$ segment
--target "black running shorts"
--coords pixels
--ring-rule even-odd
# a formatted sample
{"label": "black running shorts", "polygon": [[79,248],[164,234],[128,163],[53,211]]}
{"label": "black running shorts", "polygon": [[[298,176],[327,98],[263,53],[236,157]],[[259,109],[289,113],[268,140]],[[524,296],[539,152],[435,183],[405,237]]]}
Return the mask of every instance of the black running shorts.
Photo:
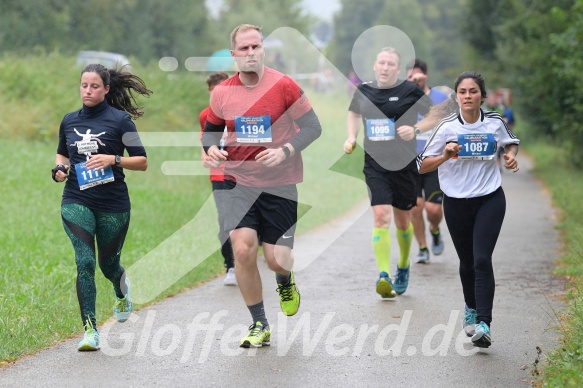
{"label": "black running shorts", "polygon": [[379,166],[366,154],[364,168],[363,170],[369,191],[369,197],[371,202],[371,206],[380,205],[390,205],[402,210],[409,210],[416,205],[417,195],[418,173],[415,160],[401,170],[395,171],[386,170]]}
{"label": "black running shorts", "polygon": [[224,228],[229,231],[244,227],[256,230],[264,243],[287,246],[293,248],[295,231],[297,219],[298,197],[296,185],[289,185],[270,188],[260,188],[244,186],[231,181],[225,181],[225,196],[226,202],[225,223]]}
{"label": "black running shorts", "polygon": [[428,173],[423,174],[419,174],[417,189],[417,197],[423,197],[425,201],[438,204],[442,204],[443,198],[443,193],[440,187],[438,174],[438,170],[435,170]]}

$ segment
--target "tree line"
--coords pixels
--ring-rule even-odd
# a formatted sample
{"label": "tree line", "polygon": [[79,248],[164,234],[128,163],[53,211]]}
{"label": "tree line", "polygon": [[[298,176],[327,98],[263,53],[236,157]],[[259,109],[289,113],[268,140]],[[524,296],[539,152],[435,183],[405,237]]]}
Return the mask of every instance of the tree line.
{"label": "tree line", "polygon": [[[429,63],[431,84],[452,86],[455,76],[462,71],[472,69],[483,73],[489,87],[508,87],[513,93],[512,107],[521,119],[528,120],[528,136],[546,136],[562,142],[577,164],[583,166],[583,153],[577,151],[583,147],[583,87],[582,78],[583,52],[579,46],[583,33],[583,0],[396,0],[388,2],[383,0],[340,0],[342,7],[331,23],[332,39],[322,51],[331,62],[346,75],[351,68],[351,53],[355,40],[365,31],[373,26],[388,25],[399,28],[412,40],[416,55]],[[27,55],[52,52],[71,53],[84,49],[120,52],[145,63],[171,55],[182,61],[191,56],[207,56],[216,50],[228,47],[228,33],[239,23],[247,22],[262,26],[266,36],[281,27],[292,27],[309,38],[317,19],[303,11],[301,0],[224,0],[220,9],[210,15],[203,0],[175,0],[167,3],[157,0],[101,0],[97,2],[83,2],[76,0],[0,0],[0,53]]]}

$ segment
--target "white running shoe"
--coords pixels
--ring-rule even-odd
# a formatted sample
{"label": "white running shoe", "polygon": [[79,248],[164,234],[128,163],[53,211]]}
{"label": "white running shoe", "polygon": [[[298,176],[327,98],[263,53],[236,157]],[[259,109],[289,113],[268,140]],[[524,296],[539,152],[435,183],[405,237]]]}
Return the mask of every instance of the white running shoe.
{"label": "white running shoe", "polygon": [[223,281],[223,284],[226,286],[236,286],[237,284],[234,268],[229,268],[225,277]]}

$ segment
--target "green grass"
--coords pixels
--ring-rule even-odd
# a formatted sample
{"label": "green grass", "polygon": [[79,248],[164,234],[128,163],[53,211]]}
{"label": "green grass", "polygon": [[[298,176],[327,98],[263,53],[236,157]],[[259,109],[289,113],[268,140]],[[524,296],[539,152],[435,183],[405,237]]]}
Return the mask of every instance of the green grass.
{"label": "green grass", "polygon": [[567,277],[568,285],[567,301],[568,305],[566,313],[561,317],[559,329],[561,345],[548,356],[547,362],[542,365],[542,379],[546,386],[577,387],[583,386],[583,227],[583,208],[581,204],[583,189],[583,172],[574,168],[570,162],[568,153],[562,152],[561,147],[551,142],[536,141],[528,144],[528,151],[535,159],[535,173],[546,185],[550,189],[554,206],[560,209],[560,217],[558,225],[563,243],[563,250],[554,274]]}
{"label": "green grass", "polygon": [[[0,154],[5,156],[0,171],[4,180],[0,190],[1,233],[0,268],[0,362],[11,361],[80,334],[82,329],[75,289],[76,272],[73,249],[62,227],[60,216],[60,202],[63,185],[52,182],[49,170],[54,164],[59,123],[64,114],[79,107],[78,88],[78,70],[71,66],[73,59],[54,54],[48,58],[0,58],[0,69]],[[139,308],[189,288],[222,272],[222,259],[215,231],[216,221],[212,213],[200,223],[195,222],[204,203],[211,194],[211,187],[207,176],[166,176],[161,169],[166,161],[197,160],[200,152],[198,147],[164,146],[147,146],[149,167],[147,172],[126,171],[132,204],[132,220],[122,255],[122,265],[131,271],[168,241],[177,241],[193,258],[199,250],[207,252],[197,265],[190,265],[168,284],[164,284],[154,298],[135,306]],[[304,152],[305,182],[299,186],[301,220],[298,225],[298,233],[303,233],[342,214],[366,198],[366,189],[362,180],[362,150],[346,157],[342,152],[348,99],[345,95],[319,95],[306,91],[323,124],[323,136]],[[198,112],[209,101],[203,77],[188,73],[171,80],[155,67],[133,67],[154,92],[152,98],[140,101],[145,107],[146,114],[136,122],[140,132],[198,132]],[[97,271],[97,324],[103,323],[112,316],[113,293],[111,284]],[[191,260],[171,250],[170,255],[156,265]],[[191,224],[195,225],[180,237],[178,232]],[[148,276],[158,276],[153,267]],[[139,284],[139,279],[132,278],[132,284]]]}
{"label": "green grass", "polygon": [[[2,200],[2,226],[0,268],[0,360],[10,360],[48,346],[54,342],[79,334],[81,327],[75,291],[75,267],[73,249],[63,229],[60,218],[60,201],[63,185],[52,182],[49,171],[54,159],[54,144],[3,140],[0,146],[0,152],[4,155],[11,154],[15,163],[2,165],[0,173],[4,174],[4,183],[0,189]],[[127,174],[133,204],[131,224],[121,261],[126,267],[146,252],[153,248],[195,215],[201,202],[211,193],[207,177],[192,177],[168,191],[165,180],[153,185],[157,161],[167,157],[179,155],[181,150],[160,149],[152,152],[150,171],[145,173],[131,172]],[[160,297],[172,294],[217,274],[223,265],[218,251],[170,287]],[[96,280],[98,290],[97,315],[100,323],[110,317],[113,300],[111,284],[99,273]],[[183,149],[182,157],[191,156]]]}
{"label": "green grass", "polygon": [[[0,245],[0,362],[16,359],[81,333],[81,325],[75,291],[75,267],[72,247],[62,227],[60,217],[60,200],[63,186],[51,182],[49,171],[54,162],[58,126],[64,114],[79,107],[78,88],[79,70],[74,67],[74,58],[51,54],[43,57],[19,58],[4,56],[0,60],[0,153],[4,156],[0,171],[4,183],[0,187]],[[148,304],[177,293],[222,272],[222,260],[213,228],[217,224],[211,211],[202,222],[194,223],[211,191],[207,176],[175,176],[162,174],[161,167],[165,161],[196,160],[200,152],[198,147],[168,147],[148,146],[149,168],[147,172],[126,172],[132,200],[132,220],[122,257],[122,264],[131,271],[154,252],[169,253],[170,263],[190,260],[181,253],[207,249],[199,264],[184,268],[177,278],[162,288]],[[569,279],[568,310],[561,321],[561,344],[539,368],[543,370],[541,378],[547,386],[583,386],[583,272],[583,207],[579,204],[583,187],[583,172],[573,168],[566,153],[550,142],[532,141],[518,127],[517,133],[536,162],[536,173],[550,189],[555,207],[562,210],[559,226],[565,248],[555,273]],[[359,146],[351,156],[342,154],[348,98],[344,95],[319,95],[308,89],[307,94],[321,120],[324,130],[322,137],[304,152],[305,182],[299,186],[301,218],[297,226],[300,234],[340,215],[366,198],[366,188],[362,180],[362,150]],[[155,94],[149,99],[141,100],[146,113],[137,123],[140,132],[198,132],[198,113],[208,102],[203,76],[191,73],[176,74],[172,79],[152,65],[134,64],[134,72],[142,77]],[[99,273],[96,278],[98,292],[97,315],[100,324],[110,317],[113,297],[110,283]],[[165,241],[177,241],[183,251],[173,251],[163,245]]]}

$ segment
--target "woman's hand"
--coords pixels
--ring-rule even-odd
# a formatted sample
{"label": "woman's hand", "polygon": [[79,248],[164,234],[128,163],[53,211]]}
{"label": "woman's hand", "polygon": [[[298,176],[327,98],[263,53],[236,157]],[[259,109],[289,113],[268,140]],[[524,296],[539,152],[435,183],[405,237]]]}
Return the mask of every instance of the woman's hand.
{"label": "woman's hand", "polygon": [[518,163],[515,157],[512,153],[506,153],[502,155],[505,161],[505,165],[504,167],[509,170],[512,170],[515,174],[515,172],[519,171]]}
{"label": "woman's hand", "polygon": [[453,142],[449,142],[451,143],[446,144],[443,154],[446,160],[456,156],[459,152],[461,150],[462,146],[457,143]]}

